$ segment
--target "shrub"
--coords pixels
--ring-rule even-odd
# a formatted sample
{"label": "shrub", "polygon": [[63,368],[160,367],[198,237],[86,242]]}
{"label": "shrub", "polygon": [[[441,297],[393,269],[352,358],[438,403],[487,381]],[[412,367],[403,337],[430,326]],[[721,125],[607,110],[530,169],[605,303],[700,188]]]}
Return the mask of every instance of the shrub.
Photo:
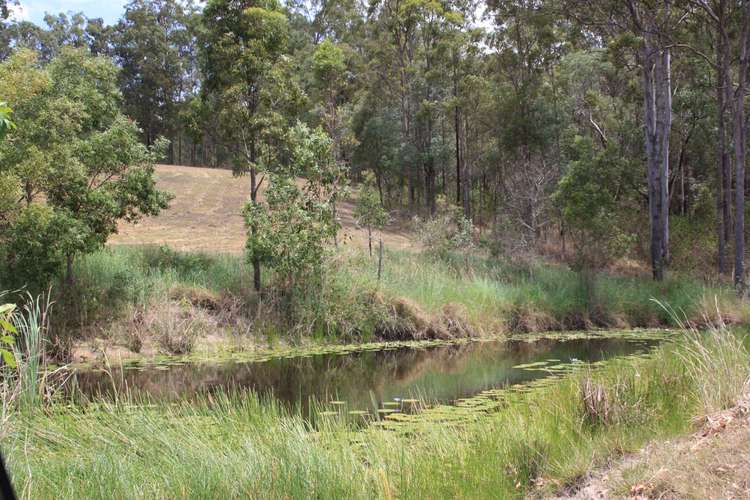
{"label": "shrub", "polygon": [[464,216],[461,208],[449,204],[444,196],[439,196],[437,200],[437,213],[430,219],[425,220],[415,217],[415,223],[417,228],[419,239],[427,253],[431,254],[443,259],[449,258],[452,252],[466,253],[475,246],[473,223]]}
{"label": "shrub", "polygon": [[146,332],[156,339],[160,347],[166,354],[177,355],[188,354],[192,352],[199,337],[213,331],[216,327],[215,321],[204,311],[195,307],[187,301],[167,301],[153,306],[144,311],[141,317],[140,324],[136,324],[136,328]]}

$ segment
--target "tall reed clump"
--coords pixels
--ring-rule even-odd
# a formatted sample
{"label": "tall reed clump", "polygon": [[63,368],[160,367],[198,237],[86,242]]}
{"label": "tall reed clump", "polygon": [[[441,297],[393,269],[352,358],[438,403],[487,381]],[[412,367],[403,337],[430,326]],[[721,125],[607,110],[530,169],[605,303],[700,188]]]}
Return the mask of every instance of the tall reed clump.
{"label": "tall reed clump", "polygon": [[49,313],[52,305],[49,293],[40,295],[35,298],[27,292],[24,306],[15,312],[12,318],[18,333],[18,342],[14,351],[17,365],[17,374],[20,391],[20,403],[22,407],[29,408],[37,406],[43,401],[46,376],[45,346],[46,336],[49,326]]}
{"label": "tall reed clump", "polygon": [[719,296],[725,309],[744,307],[730,298],[735,293],[730,289],[710,287],[688,276],[676,276],[662,283],[654,284],[649,277],[628,277],[602,272],[583,281],[580,274],[562,265],[539,262],[514,263],[476,254],[466,259],[451,255],[440,258],[403,250],[386,251],[381,282],[376,281],[377,259],[368,259],[365,252],[343,252],[335,279],[376,289],[387,298],[403,298],[412,301],[428,313],[437,315],[446,304],[462,305],[471,321],[494,333],[501,329],[520,332],[529,331],[583,329],[591,327],[639,327],[680,326],[652,298],[667,302],[688,315],[691,320],[700,320],[705,297]]}
{"label": "tall reed clump", "polygon": [[695,397],[706,414],[723,410],[735,404],[738,397],[750,391],[750,353],[741,338],[725,329],[715,327],[706,332],[689,331],[678,352],[684,364],[685,371],[695,387]]}
{"label": "tall reed clump", "polygon": [[672,319],[685,334],[677,343],[676,354],[680,360],[686,374],[695,388],[694,396],[706,414],[722,410],[736,403],[738,397],[745,395],[750,389],[750,351],[747,347],[748,336],[736,333],[728,328],[723,317],[718,297],[714,297],[715,313],[713,318],[707,309],[703,314],[704,330],[698,330],[683,311],[679,312],[670,305],[653,299]]}

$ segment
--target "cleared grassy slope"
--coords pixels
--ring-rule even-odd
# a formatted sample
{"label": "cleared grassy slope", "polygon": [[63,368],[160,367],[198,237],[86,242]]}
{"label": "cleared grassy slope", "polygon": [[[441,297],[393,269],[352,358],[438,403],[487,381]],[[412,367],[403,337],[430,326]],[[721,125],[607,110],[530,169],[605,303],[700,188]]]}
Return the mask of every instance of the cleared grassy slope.
{"label": "cleared grassy slope", "polygon": [[[249,198],[249,176],[234,177],[230,170],[167,165],[157,165],[156,172],[158,187],[175,195],[170,207],[157,217],[146,219],[135,225],[123,223],[119,228],[119,234],[110,239],[110,244],[117,245],[166,245],[176,250],[239,253],[243,251],[246,239],[246,231],[241,213],[242,208]],[[343,229],[341,240],[345,245],[364,246],[366,242],[364,231],[358,228],[353,216],[354,200],[345,200],[337,208]],[[386,245],[393,249],[409,249],[416,244],[411,235],[396,224],[392,224],[383,231],[383,238]]]}

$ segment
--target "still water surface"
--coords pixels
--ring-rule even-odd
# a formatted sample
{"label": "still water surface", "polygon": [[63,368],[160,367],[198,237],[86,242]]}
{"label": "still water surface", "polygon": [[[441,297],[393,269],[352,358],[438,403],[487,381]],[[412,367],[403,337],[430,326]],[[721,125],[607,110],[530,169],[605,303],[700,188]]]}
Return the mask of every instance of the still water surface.
{"label": "still water surface", "polygon": [[414,398],[437,403],[451,403],[487,390],[525,383],[556,374],[573,363],[592,363],[616,357],[644,354],[659,343],[658,336],[610,336],[587,338],[550,338],[533,341],[497,341],[339,353],[332,353],[249,362],[233,361],[131,366],[116,369],[109,374],[102,371],[84,370],[77,373],[77,390],[88,396],[112,396],[113,390],[148,396],[151,400],[170,401],[186,400],[222,390],[251,390],[308,413],[311,400],[324,403],[341,402],[350,410],[374,411],[394,401]]}

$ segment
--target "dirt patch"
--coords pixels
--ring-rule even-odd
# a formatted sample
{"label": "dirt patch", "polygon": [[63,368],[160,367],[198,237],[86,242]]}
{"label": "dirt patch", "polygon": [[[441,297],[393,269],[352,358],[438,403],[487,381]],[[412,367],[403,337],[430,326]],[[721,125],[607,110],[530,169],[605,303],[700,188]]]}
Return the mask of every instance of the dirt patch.
{"label": "dirt patch", "polygon": [[699,424],[699,430],[694,435],[672,441],[652,443],[638,453],[626,456],[606,468],[594,472],[557,496],[546,497],[561,499],[587,499],[626,498],[649,499],[681,499],[685,498],[706,499],[717,498],[750,499],[750,394],[729,410],[705,417]]}
{"label": "dirt patch", "polygon": [[[110,238],[110,245],[165,245],[176,250],[233,253],[243,253],[246,241],[246,231],[242,214],[242,209],[249,199],[249,176],[235,177],[230,170],[167,165],[157,165],[156,170],[157,186],[175,195],[169,208],[156,217],[148,218],[135,225],[120,223],[117,234]],[[343,245],[354,245],[360,248],[367,248],[367,236],[357,225],[353,215],[355,204],[354,200],[346,200],[339,204],[337,210],[342,226],[342,231],[339,240]],[[391,249],[411,249],[417,247],[414,236],[402,223],[396,221],[385,228],[382,234],[385,245]]]}

